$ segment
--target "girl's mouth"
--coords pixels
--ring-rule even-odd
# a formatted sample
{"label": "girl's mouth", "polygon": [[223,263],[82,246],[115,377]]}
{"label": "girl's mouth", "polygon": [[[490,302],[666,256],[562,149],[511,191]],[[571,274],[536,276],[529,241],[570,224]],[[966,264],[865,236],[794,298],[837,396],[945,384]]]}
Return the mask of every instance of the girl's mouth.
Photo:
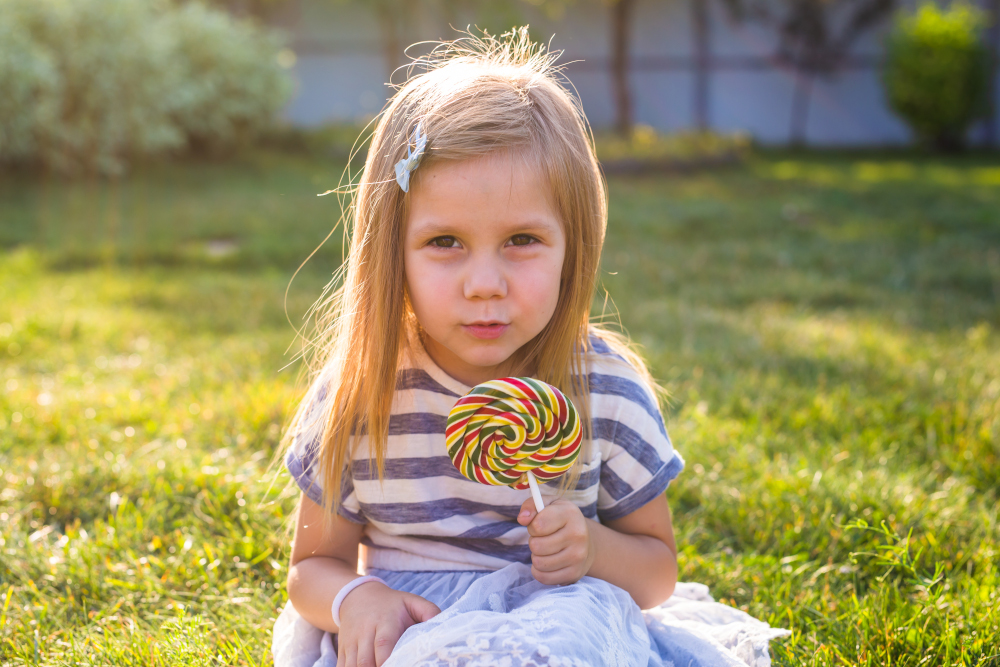
{"label": "girl's mouth", "polygon": [[495,339],[502,335],[509,325],[496,322],[492,323],[476,323],[463,325],[463,329],[474,337],[482,339]]}

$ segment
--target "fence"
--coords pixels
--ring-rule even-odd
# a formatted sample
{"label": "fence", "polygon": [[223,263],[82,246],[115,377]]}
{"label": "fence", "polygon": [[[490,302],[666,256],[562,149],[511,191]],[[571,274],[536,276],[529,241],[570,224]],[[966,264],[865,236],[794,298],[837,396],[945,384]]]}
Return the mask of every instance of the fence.
{"label": "fence", "polygon": [[[886,22],[861,36],[831,76],[807,76],[777,54],[777,35],[764,25],[735,21],[719,3],[706,0],[638,0],[632,22],[629,75],[635,121],[668,131],[700,127],[721,132],[746,131],[765,144],[799,143],[817,146],[863,146],[903,144],[910,140],[909,131],[886,106],[880,80],[883,38],[888,27]],[[298,93],[284,113],[291,122],[307,126],[376,114],[390,93],[384,33],[374,14],[362,6],[296,0],[277,21],[292,35],[297,60],[294,70],[298,83]],[[535,37],[551,38],[551,49],[562,49],[567,74],[578,91],[590,121],[596,127],[611,126],[615,117],[612,89],[608,12],[598,1],[579,0],[564,16],[554,19],[526,6],[519,18],[530,24]],[[400,44],[457,36],[448,26],[475,24],[475,16],[447,16],[416,10],[406,23],[406,31],[393,39]],[[978,124],[969,135],[974,144],[996,143],[1000,118],[1000,76],[994,88],[994,117]],[[995,53],[1000,40],[1000,28],[995,21],[988,36]],[[1000,0],[984,0],[997,6]]]}

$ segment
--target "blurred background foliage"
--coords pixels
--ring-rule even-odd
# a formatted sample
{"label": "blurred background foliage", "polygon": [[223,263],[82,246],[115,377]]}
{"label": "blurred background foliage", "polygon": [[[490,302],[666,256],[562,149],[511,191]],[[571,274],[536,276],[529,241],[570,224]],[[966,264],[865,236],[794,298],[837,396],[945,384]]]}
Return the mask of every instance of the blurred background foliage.
{"label": "blurred background foliage", "polygon": [[278,62],[281,43],[277,36],[248,21],[233,19],[229,14],[197,4],[176,4],[146,0],[0,0],[0,159],[2,163],[36,165],[55,172],[120,175],[131,161],[184,152],[215,153],[229,151],[251,142],[274,122],[274,116],[291,94],[291,81]]}
{"label": "blurred background foliage", "polygon": [[923,2],[914,14],[899,13],[887,42],[886,66],[882,76],[890,105],[911,126],[917,139],[932,148],[954,150],[961,147],[970,124],[990,111],[990,54],[980,36],[987,23],[985,14],[977,8],[964,2],[955,2],[946,10],[930,2]]}
{"label": "blurred background foliage", "polygon": [[[291,96],[294,84],[288,70],[296,60],[285,38],[262,21],[289,0],[219,0],[210,4],[160,0],[0,0],[0,167],[30,166],[63,174],[121,175],[132,162],[181,155],[224,156],[255,144],[316,145],[324,135],[334,138],[331,150],[343,152],[345,125],[304,133],[282,125],[276,116]],[[969,125],[991,110],[989,75],[995,65],[982,37],[986,14],[958,2],[947,11],[925,3],[915,12],[899,12],[889,39],[883,80],[890,105],[913,129],[916,138],[932,149],[960,148]],[[780,36],[775,58],[798,72],[790,121],[792,142],[804,138],[813,78],[834,76],[847,61],[851,45],[897,7],[895,0],[771,3],[748,0],[724,0],[733,20],[767,25]],[[600,133],[597,149],[607,161],[660,166],[666,161],[715,163],[720,155],[741,156],[748,141],[740,135],[714,135],[701,126],[677,139],[658,136],[651,127],[635,125],[629,70],[635,0],[589,0],[607,7],[610,96],[616,108],[614,130]],[[376,18],[388,74],[405,62],[406,28],[415,13],[432,6],[445,17],[473,16],[494,33],[523,19],[529,5],[557,18],[581,0],[421,0],[380,0],[362,3]],[[352,0],[329,0],[344,5]]]}

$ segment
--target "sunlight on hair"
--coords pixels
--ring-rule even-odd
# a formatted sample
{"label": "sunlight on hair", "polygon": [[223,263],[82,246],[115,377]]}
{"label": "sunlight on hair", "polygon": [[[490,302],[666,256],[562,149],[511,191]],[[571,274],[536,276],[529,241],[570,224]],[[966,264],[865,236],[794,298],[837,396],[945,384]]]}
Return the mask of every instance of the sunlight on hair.
{"label": "sunlight on hair", "polygon": [[[498,36],[465,32],[453,41],[415,43],[409,50],[431,47],[402,68],[407,77],[355,144],[338,187],[321,194],[336,194],[342,211],[338,224],[344,236],[344,259],[298,332],[312,387],[285,435],[286,446],[297,436],[318,442],[319,478],[323,480],[324,506],[336,512],[341,484],[358,436],[367,435],[370,457],[382,477],[397,367],[418,325],[406,295],[402,250],[409,198],[395,180],[394,165],[405,157],[418,122],[427,136],[427,148],[418,168],[411,173],[411,192],[430,163],[479,159],[504,152],[546,181],[567,240],[558,306],[544,330],[503,363],[510,375],[529,375],[560,388],[580,408],[586,454],[591,449],[588,371],[591,336],[598,336],[645,380],[654,395],[663,395],[626,335],[603,327],[607,304],[596,322],[591,316],[607,222],[606,186],[594,150],[593,136],[575,91],[556,62],[561,54],[531,40],[526,26]],[[369,144],[364,168],[356,174],[350,165],[365,144]],[[576,465],[560,486],[564,489],[575,484],[580,468]],[[323,409],[309,409],[318,400]]]}

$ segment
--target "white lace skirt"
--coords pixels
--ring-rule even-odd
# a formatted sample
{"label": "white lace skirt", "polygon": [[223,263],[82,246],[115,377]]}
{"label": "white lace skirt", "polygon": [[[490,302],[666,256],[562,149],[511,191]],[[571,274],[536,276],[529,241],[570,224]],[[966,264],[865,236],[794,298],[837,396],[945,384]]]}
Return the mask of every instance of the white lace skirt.
{"label": "white lace skirt", "polygon": [[[609,666],[662,667],[769,666],[768,640],[790,634],[787,630],[773,628],[739,610],[713,601],[703,584],[679,583],[672,598],[658,607],[642,612],[625,591],[599,579],[587,577],[569,586],[546,586],[533,579],[528,565],[514,564],[496,572],[403,572],[376,570],[368,572],[385,580],[393,588],[422,596],[438,605],[443,612],[431,620],[411,627],[402,635],[385,667],[468,667],[491,666],[518,667]],[[336,667],[335,637],[307,623],[288,603],[276,621],[273,636],[274,667]]]}

